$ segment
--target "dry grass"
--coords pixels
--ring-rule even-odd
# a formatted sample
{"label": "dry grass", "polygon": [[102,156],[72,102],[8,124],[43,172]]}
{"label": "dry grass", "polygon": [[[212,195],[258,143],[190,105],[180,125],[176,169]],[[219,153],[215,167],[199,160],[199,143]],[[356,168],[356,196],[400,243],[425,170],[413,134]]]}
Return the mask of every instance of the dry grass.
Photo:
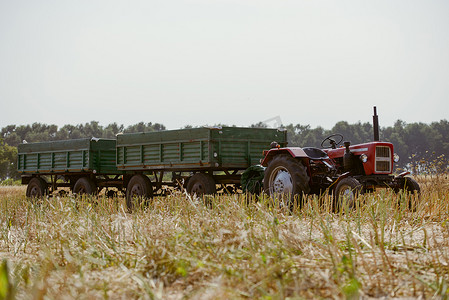
{"label": "dry grass", "polygon": [[411,196],[394,194],[387,190],[361,197],[361,204],[353,211],[336,214],[329,212],[328,198],[321,199],[311,198],[303,209],[289,214],[267,198],[248,198],[243,195],[223,196],[205,199],[206,205],[181,193],[154,199],[148,206],[130,214],[126,213],[124,199],[99,198],[92,203],[92,199],[52,198],[36,203],[26,200],[24,187],[0,187],[0,257],[7,259],[9,288],[0,280],[0,294],[8,290],[20,299],[126,299],[131,298],[154,299],[226,299],[339,298],[400,297],[449,298],[449,191],[447,178],[432,178],[418,178],[422,186],[422,195],[414,210],[410,211],[406,204]]}

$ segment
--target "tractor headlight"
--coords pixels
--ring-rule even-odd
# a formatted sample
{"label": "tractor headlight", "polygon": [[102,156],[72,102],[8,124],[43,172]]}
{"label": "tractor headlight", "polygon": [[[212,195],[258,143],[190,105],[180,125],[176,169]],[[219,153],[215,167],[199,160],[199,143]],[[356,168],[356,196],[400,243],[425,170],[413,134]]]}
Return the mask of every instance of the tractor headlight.
{"label": "tractor headlight", "polygon": [[368,156],[365,154],[361,154],[360,156],[360,160],[364,163],[366,163],[368,160]]}
{"label": "tractor headlight", "polygon": [[396,153],[395,152],[393,156],[393,160],[395,163],[399,162],[400,158],[398,154]]}

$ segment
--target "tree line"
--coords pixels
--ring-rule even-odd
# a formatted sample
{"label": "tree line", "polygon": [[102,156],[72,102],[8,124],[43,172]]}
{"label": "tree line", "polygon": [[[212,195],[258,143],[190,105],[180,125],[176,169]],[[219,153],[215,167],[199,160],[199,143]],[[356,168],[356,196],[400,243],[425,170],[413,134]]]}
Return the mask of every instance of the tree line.
{"label": "tree line", "polygon": [[[164,125],[157,123],[147,123],[141,122],[127,127],[114,123],[102,127],[96,120],[85,124],[59,126],[36,123],[29,125],[9,125],[1,129],[0,134],[0,181],[9,178],[19,178],[16,168],[17,154],[17,146],[24,141],[28,143],[83,138],[88,137],[113,138],[119,133],[149,132],[167,130]],[[395,152],[401,157],[398,168],[408,168],[420,166],[420,170],[431,171],[437,168],[439,172],[447,172],[449,152],[449,123],[446,119],[429,124],[421,123],[407,123],[398,119],[393,126],[380,128],[380,137],[382,141],[392,142],[395,148]],[[345,121],[339,121],[330,130],[319,127],[312,128],[310,125],[292,124],[286,126],[289,145],[302,147],[307,146],[319,147],[324,138],[334,133],[339,133],[343,135],[345,141],[349,141],[353,144],[373,141],[373,127],[371,123],[362,123],[350,124]],[[266,127],[264,123],[251,124],[251,128]],[[192,128],[191,125],[184,128]]]}
{"label": "tree line", "polygon": [[[418,172],[427,173],[448,173],[449,160],[449,121],[443,120],[429,124],[421,123],[407,123],[398,119],[393,126],[380,128],[380,140],[393,143],[394,151],[399,155],[400,159],[397,168]],[[373,127],[371,123],[362,123],[350,124],[345,121],[340,121],[334,125],[332,129],[326,130],[321,127],[312,128],[308,125],[290,125],[286,126],[290,146],[309,146],[319,147],[324,137],[328,136],[334,133],[341,133],[344,137],[344,141],[349,141],[353,144],[366,143],[374,140]]]}

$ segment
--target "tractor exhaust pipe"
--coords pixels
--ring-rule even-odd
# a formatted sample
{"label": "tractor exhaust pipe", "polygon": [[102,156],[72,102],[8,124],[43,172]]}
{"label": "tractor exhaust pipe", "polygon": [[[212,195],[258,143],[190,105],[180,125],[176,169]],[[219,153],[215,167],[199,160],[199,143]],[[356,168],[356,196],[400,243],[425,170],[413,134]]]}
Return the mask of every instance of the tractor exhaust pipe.
{"label": "tractor exhaust pipe", "polygon": [[374,136],[374,141],[379,141],[379,124],[377,112],[376,106],[374,106],[373,124]]}

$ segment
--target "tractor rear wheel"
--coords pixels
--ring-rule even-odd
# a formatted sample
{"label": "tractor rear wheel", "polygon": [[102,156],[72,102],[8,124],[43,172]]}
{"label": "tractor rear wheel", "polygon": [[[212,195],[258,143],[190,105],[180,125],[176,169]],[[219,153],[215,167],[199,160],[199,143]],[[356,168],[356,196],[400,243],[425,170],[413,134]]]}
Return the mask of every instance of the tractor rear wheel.
{"label": "tractor rear wheel", "polygon": [[140,174],[133,176],[130,180],[127,187],[126,194],[126,202],[128,210],[130,213],[133,209],[136,201],[139,201],[147,199],[151,199],[153,196],[153,191],[152,184],[150,180],[147,176]]}
{"label": "tractor rear wheel", "polygon": [[339,181],[337,185],[335,190],[334,211],[338,211],[342,210],[346,207],[350,209],[354,208],[356,199],[358,195],[362,193],[362,186],[358,180],[352,177],[346,177]]}
{"label": "tractor rear wheel", "polygon": [[26,196],[30,198],[41,198],[47,194],[48,193],[48,189],[47,184],[44,179],[43,179],[39,177],[33,177],[28,184],[26,192]]}
{"label": "tractor rear wheel", "polygon": [[216,193],[216,185],[214,180],[213,177],[207,174],[203,173],[196,173],[191,177],[189,178],[187,186],[187,192],[192,195],[195,194],[198,196],[214,194]]}
{"label": "tractor rear wheel", "polygon": [[303,194],[307,194],[310,190],[309,182],[310,178],[307,173],[307,169],[303,164],[303,162],[288,155],[278,155],[269,164],[265,171],[264,182],[264,192],[273,197],[278,197],[287,200],[287,204],[291,210],[294,205],[295,198],[300,200],[298,204],[301,206],[302,198]]}

